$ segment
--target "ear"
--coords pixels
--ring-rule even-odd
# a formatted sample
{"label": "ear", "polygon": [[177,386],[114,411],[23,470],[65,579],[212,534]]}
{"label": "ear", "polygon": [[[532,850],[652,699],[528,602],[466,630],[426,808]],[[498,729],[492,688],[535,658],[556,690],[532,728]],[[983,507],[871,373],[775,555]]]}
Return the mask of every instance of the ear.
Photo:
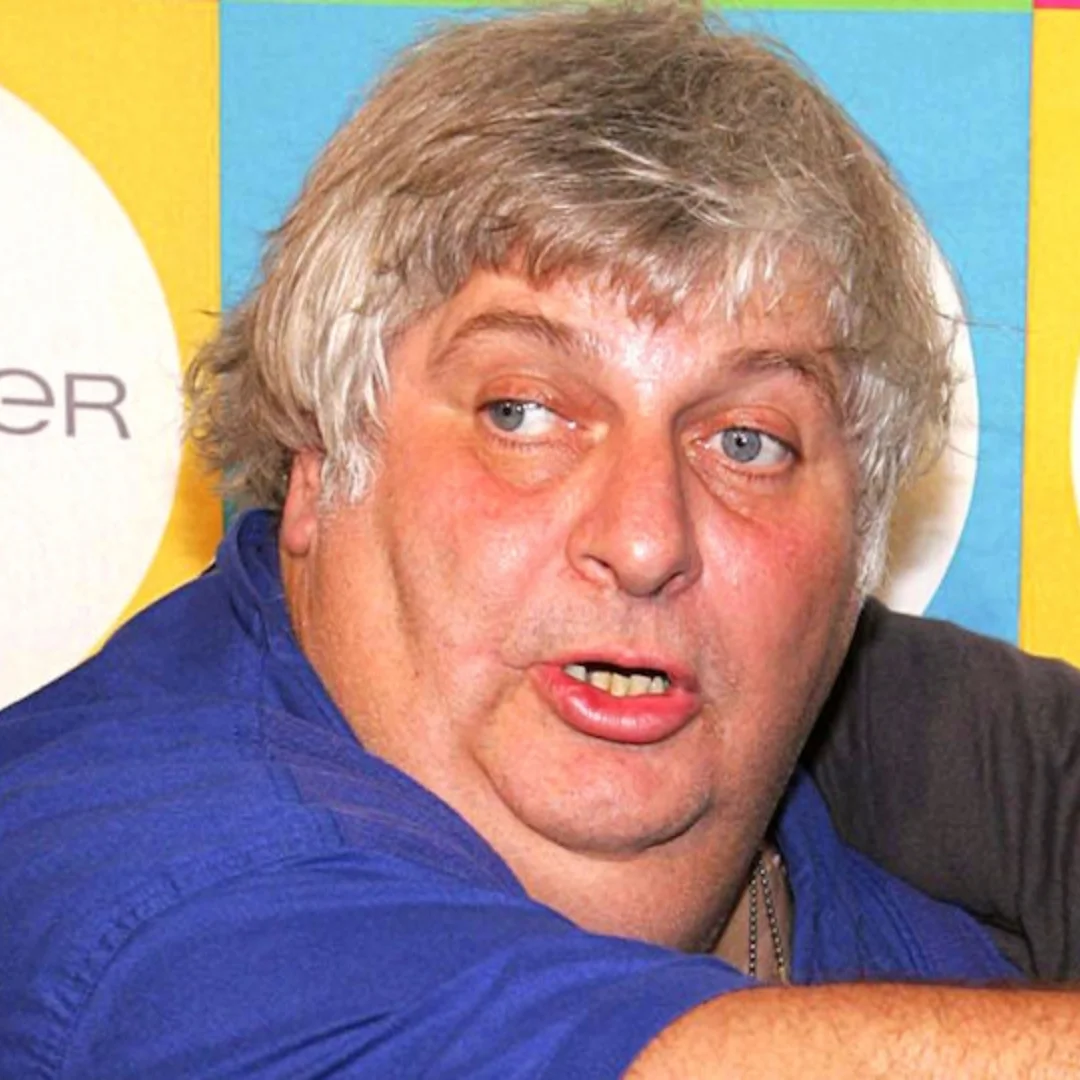
{"label": "ear", "polygon": [[301,558],[309,554],[317,534],[322,486],[323,455],[313,450],[302,450],[296,454],[291,465],[288,487],[282,511],[279,539],[283,551],[290,556]]}

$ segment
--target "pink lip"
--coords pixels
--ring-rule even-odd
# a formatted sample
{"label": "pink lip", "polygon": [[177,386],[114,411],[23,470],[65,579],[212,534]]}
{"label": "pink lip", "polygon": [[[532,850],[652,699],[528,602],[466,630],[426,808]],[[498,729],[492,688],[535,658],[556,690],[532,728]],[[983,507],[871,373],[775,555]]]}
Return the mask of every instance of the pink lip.
{"label": "pink lip", "polygon": [[583,656],[579,655],[563,663],[604,662],[626,668],[665,670],[672,681],[665,694],[618,698],[569,676],[560,662],[543,663],[532,668],[533,679],[541,694],[563,722],[584,734],[612,742],[636,745],[647,745],[665,740],[684,728],[700,710],[701,702],[695,681],[690,673],[672,669],[669,665],[640,659]]}

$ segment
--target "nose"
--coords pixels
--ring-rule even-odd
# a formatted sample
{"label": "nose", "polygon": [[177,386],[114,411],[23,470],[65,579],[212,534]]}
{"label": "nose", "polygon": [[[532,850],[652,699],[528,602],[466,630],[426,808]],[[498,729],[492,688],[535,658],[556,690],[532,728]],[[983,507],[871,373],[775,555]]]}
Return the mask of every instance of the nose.
{"label": "nose", "polygon": [[573,567],[584,577],[599,584],[613,585],[634,597],[649,597],[677,591],[696,580],[702,570],[693,519],[686,498],[678,451],[669,433],[650,436],[625,433],[614,439],[605,456],[604,467],[597,469],[582,510],[570,534],[568,554]]}

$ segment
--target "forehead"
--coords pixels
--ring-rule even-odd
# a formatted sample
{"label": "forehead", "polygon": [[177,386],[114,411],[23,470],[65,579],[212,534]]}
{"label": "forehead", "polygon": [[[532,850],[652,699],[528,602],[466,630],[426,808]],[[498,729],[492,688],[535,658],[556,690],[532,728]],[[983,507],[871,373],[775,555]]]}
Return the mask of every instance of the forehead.
{"label": "forehead", "polygon": [[571,364],[579,371],[632,368],[636,376],[652,380],[677,378],[681,374],[707,376],[742,367],[787,367],[821,382],[828,397],[835,400],[839,388],[834,336],[827,306],[814,283],[754,289],[735,309],[723,296],[694,295],[676,309],[657,314],[624,290],[589,275],[567,275],[539,285],[514,272],[475,271],[455,295],[429,312],[420,323],[426,373],[438,375],[465,366],[482,366],[486,360],[507,356],[507,352]]}

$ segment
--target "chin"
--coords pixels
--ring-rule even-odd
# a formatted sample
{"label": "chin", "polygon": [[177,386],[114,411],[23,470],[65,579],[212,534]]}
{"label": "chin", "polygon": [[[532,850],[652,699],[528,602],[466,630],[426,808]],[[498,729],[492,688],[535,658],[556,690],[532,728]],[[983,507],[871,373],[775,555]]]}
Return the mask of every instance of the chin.
{"label": "chin", "polygon": [[532,840],[500,851],[531,896],[591,932],[636,939],[687,952],[702,951],[716,938],[717,928],[738,891],[741,870],[754,844],[746,838],[756,830],[746,822],[729,821],[709,812],[712,805],[707,799],[704,806],[678,812],[628,815],[625,808],[577,806],[577,815],[551,807],[530,807]]}
{"label": "chin", "polygon": [[535,834],[569,852],[619,859],[628,858],[678,840],[693,830],[706,815],[713,803],[712,794],[701,785],[676,789],[669,785],[644,798],[634,785],[619,785],[604,779],[595,779],[592,784],[578,785],[573,791],[554,794],[552,786],[537,787],[520,785],[500,793],[513,815]]}

